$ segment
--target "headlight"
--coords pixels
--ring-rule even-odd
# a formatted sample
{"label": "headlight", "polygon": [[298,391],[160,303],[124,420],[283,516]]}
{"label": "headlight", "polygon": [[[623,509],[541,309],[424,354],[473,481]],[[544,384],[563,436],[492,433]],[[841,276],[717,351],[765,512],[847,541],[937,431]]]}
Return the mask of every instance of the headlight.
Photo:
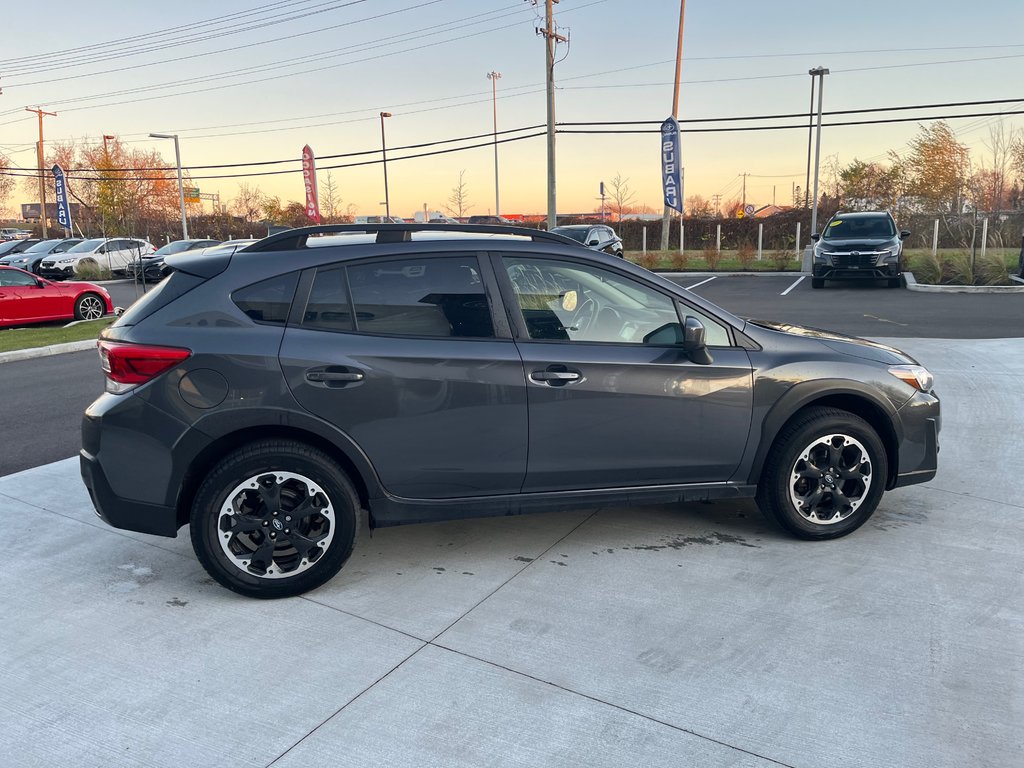
{"label": "headlight", "polygon": [[923,392],[930,392],[934,384],[934,377],[926,368],[916,365],[897,365],[888,367],[888,372],[906,383]]}
{"label": "headlight", "polygon": [[65,264],[74,262],[77,260],[74,258],[63,258],[65,259],[60,259],[55,263],[61,264]]}

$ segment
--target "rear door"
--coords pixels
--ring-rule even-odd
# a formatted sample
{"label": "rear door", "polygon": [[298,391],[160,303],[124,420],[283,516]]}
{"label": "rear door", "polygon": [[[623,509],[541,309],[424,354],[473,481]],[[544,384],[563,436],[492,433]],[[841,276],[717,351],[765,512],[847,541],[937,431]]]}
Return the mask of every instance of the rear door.
{"label": "rear door", "polygon": [[286,330],[279,356],[289,387],[301,406],[347,433],[368,456],[386,489],[397,497],[435,499],[518,493],[526,473],[527,445],[526,387],[522,364],[505,319],[492,313],[493,279],[476,254],[454,253],[373,259],[322,267],[304,277],[297,300],[305,309]]}
{"label": "rear door", "polygon": [[752,368],[745,350],[731,346],[729,330],[706,316],[698,316],[706,326],[714,360],[710,365],[694,364],[679,346],[646,342],[644,338],[667,323],[680,323],[679,306],[688,314],[696,314],[670,296],[630,276],[584,259],[525,257],[508,255],[496,260],[495,270],[508,303],[516,308],[517,344],[525,366],[529,411],[529,462],[524,492],[726,481],[737,467],[745,447],[751,418]]}

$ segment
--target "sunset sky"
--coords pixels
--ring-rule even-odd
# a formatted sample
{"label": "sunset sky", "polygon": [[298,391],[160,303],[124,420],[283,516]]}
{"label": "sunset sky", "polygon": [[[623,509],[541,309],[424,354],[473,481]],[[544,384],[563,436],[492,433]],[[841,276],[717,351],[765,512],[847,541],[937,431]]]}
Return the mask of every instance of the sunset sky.
{"label": "sunset sky", "polygon": [[[544,42],[534,34],[544,11],[523,0],[403,0],[239,2],[126,3],[103,0],[82,3],[59,0],[46,6],[45,21],[33,3],[7,3],[0,63],[0,149],[17,167],[35,167],[36,118],[22,109],[38,105],[59,115],[46,118],[46,141],[101,141],[104,133],[160,151],[173,164],[173,144],[148,138],[150,132],[179,133],[184,166],[290,160],[284,164],[191,172],[195,176],[289,170],[288,174],[196,181],[202,190],[232,199],[242,181],[285,199],[302,200],[301,147],[308,142],[318,155],[322,190],[326,165],[379,159],[379,154],[326,161],[327,155],[380,150],[380,111],[393,112],[386,125],[388,148],[487,134],[492,130],[490,70],[498,70],[498,130],[544,124]],[[689,0],[686,10],[680,119],[807,113],[810,90],[809,67],[830,67],[824,90],[825,111],[996,99],[1021,99],[1015,103],[867,115],[866,119],[1023,110],[1024,4],[1017,0],[989,0],[971,5],[940,0],[865,1],[849,4]],[[557,121],[662,121],[671,111],[679,1],[562,0],[555,8],[560,32],[571,40],[557,49]],[[684,134],[685,195],[737,197],[744,171],[750,203],[789,202],[793,183],[804,185],[808,132],[804,129]],[[637,192],[637,202],[660,206],[657,134],[563,134],[558,137],[558,212],[594,210],[599,183],[621,174]],[[409,217],[424,205],[441,210],[464,169],[472,214],[494,209],[493,152],[489,146],[410,160],[396,159],[414,150],[389,150],[388,174],[392,213]],[[502,213],[545,211],[545,143],[539,136],[499,147]],[[834,128],[823,131],[822,157],[883,159],[888,149],[902,150],[917,130],[917,122]],[[363,214],[382,213],[383,181],[380,164],[331,171],[343,202]],[[1007,128],[1024,124],[1024,115],[950,121],[960,138],[982,158],[989,127],[1003,118]],[[20,187],[9,205],[36,200]],[[802,122],[774,119],[761,125]],[[51,55],[66,50],[62,65]]]}

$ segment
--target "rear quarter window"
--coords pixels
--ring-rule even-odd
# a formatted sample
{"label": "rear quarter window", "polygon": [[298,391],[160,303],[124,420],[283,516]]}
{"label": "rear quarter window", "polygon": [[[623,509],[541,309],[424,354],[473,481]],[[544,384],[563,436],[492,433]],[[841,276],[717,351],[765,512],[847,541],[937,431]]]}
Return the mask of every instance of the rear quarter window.
{"label": "rear quarter window", "polygon": [[285,325],[294,295],[298,277],[297,273],[293,272],[264,280],[233,292],[231,298],[238,308],[254,321],[262,324]]}

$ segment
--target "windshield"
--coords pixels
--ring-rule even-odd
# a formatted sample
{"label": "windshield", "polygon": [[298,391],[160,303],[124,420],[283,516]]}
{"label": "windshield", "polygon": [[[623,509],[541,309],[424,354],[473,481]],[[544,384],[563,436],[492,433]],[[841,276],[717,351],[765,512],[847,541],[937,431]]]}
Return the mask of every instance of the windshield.
{"label": "windshield", "polygon": [[195,245],[194,241],[174,241],[156,250],[153,256],[163,256],[183,252],[189,250]]}
{"label": "windshield", "polygon": [[81,242],[68,250],[67,253],[86,253],[94,251],[106,241],[102,238],[98,238],[96,239],[89,239]]}
{"label": "windshield", "polygon": [[578,242],[583,243],[585,239],[588,229],[579,229],[564,227],[556,227],[550,230],[552,233],[568,237]]}
{"label": "windshield", "polygon": [[896,233],[892,220],[886,216],[876,217],[853,217],[848,219],[840,218],[833,219],[826,227],[822,239],[831,240],[838,240],[872,238],[893,238]]}
{"label": "windshield", "polygon": [[26,253],[35,253],[42,252],[46,253],[57,244],[61,242],[61,240],[55,239],[53,240],[44,240],[30,247],[23,252]]}

